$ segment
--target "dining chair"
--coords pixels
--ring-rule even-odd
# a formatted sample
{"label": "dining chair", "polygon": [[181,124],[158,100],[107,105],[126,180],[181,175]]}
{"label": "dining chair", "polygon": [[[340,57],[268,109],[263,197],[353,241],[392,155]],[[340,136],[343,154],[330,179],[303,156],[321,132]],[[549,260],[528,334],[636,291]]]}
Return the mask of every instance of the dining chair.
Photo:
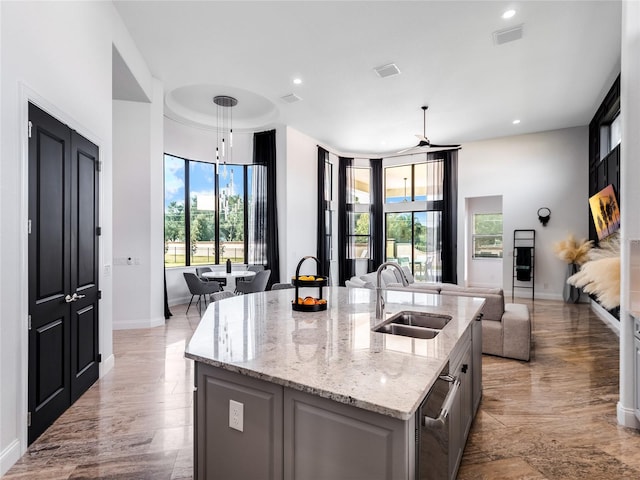
{"label": "dining chair", "polygon": [[212,272],[213,270],[209,267],[196,267],[196,275],[203,281],[215,281],[219,283],[221,287],[227,286],[226,285],[226,278],[224,277],[206,278],[202,276],[203,273],[208,272]]}
{"label": "dining chair", "polygon": [[194,298],[197,294],[198,298],[196,304],[201,314],[202,298],[204,295],[204,304],[207,305],[207,296],[220,291],[220,286],[218,282],[214,281],[202,281],[195,273],[187,272],[182,272],[191,295],[191,298],[186,312],[187,314]]}
{"label": "dining chair", "polygon": [[274,283],[271,288],[271,290],[290,289],[295,288],[293,287],[295,286],[290,283]]}
{"label": "dining chair", "polygon": [[228,291],[222,291],[214,293],[211,296],[212,301],[215,302],[220,301],[227,298],[235,297],[236,296],[233,292],[226,290]]}
{"label": "dining chair", "polygon": [[271,272],[270,268],[266,270],[262,270],[257,272],[255,276],[250,280],[240,280],[236,282],[236,293],[246,294],[250,293],[261,292],[265,291],[270,277]]}

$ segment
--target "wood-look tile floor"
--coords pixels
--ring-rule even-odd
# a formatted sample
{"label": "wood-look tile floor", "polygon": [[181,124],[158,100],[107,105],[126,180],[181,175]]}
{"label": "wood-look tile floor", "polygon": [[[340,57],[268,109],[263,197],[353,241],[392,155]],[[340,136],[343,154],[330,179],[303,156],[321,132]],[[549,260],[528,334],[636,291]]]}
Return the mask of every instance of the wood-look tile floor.
{"label": "wood-look tile floor", "polygon": [[[573,305],[550,301],[527,302],[532,312],[534,336],[532,361],[528,363],[483,355],[483,399],[466,447],[458,479],[553,480],[640,479],[640,433],[616,425],[616,404],[618,396],[618,340],[615,334],[592,313],[588,305]],[[199,321],[197,309],[185,314],[185,306],[171,308],[174,315],[165,327],[114,332],[115,368],[94,385],[41,436],[3,479],[186,479],[192,477],[193,444],[192,396],[193,364],[183,357],[184,348]]]}

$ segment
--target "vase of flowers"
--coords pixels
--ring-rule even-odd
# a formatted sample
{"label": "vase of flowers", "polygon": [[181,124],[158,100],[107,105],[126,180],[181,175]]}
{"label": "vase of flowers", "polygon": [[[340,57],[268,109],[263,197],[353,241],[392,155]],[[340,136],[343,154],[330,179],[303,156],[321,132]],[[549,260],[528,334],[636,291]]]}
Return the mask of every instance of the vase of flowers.
{"label": "vase of flowers", "polygon": [[573,234],[570,234],[567,239],[554,244],[554,251],[558,257],[567,263],[567,267],[563,293],[563,298],[565,302],[569,302],[576,303],[580,297],[580,289],[569,283],[566,280],[578,272],[581,265],[588,261],[589,257],[589,252],[592,248],[593,242],[585,239],[576,240]]}

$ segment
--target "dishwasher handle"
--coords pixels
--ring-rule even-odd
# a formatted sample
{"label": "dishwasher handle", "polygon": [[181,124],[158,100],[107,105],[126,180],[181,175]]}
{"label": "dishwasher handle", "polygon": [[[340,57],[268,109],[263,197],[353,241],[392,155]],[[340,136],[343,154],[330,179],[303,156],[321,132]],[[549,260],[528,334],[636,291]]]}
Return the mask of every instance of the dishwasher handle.
{"label": "dishwasher handle", "polygon": [[445,426],[451,407],[457,396],[461,383],[458,377],[454,377],[453,384],[444,400],[439,416],[436,418],[432,418],[428,416],[424,416],[423,421],[423,426],[435,429],[441,429]]}

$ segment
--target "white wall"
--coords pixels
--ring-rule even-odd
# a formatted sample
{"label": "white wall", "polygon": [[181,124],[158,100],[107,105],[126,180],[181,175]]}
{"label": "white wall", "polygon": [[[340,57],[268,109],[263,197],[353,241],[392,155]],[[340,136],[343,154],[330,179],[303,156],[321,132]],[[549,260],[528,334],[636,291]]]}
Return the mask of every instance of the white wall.
{"label": "white wall", "polygon": [[[496,195],[501,195],[503,199],[504,256],[503,269],[503,286],[506,296],[510,297],[512,280],[513,230],[518,229],[536,229],[535,276],[535,298],[561,299],[564,285],[566,265],[556,257],[553,251],[553,244],[565,238],[572,232],[577,238],[588,238],[588,128],[585,126],[533,134],[501,138],[465,144],[459,154],[458,177],[458,200],[459,208],[458,231],[458,277],[464,279],[464,246],[465,216],[460,210],[465,204],[465,198]],[[537,212],[540,207],[548,207],[551,211],[551,218],[547,226],[543,227],[538,220]],[[531,290],[516,290],[516,296],[530,297]]]}
{"label": "white wall", "polygon": [[[634,331],[633,320],[630,313],[640,297],[640,285],[636,284],[640,266],[637,255],[631,255],[631,244],[640,242],[640,218],[637,209],[640,204],[640,190],[637,185],[640,172],[640,102],[640,2],[624,1],[622,13],[621,69],[621,103],[622,145],[621,149],[620,194],[621,227],[620,231],[621,249],[620,336],[620,369],[619,374],[620,394],[617,410],[618,423],[627,427],[640,428],[640,422],[634,413],[635,394],[640,377],[640,373],[635,367],[637,360],[634,345]],[[640,312],[634,311],[637,316]]]}
{"label": "white wall", "polygon": [[[502,288],[503,282],[503,266],[504,258],[473,258],[473,244],[472,240],[473,230],[473,218],[474,214],[485,214],[502,213],[502,195],[496,196],[474,197],[465,199],[465,203],[459,206],[460,214],[466,217],[464,237],[464,248],[460,243],[458,248],[463,248],[464,252],[465,269],[464,277],[460,277],[458,284],[464,284],[471,287],[479,287]],[[506,261],[511,262],[510,257]],[[460,210],[465,207],[464,211]]]}
{"label": "white wall", "polygon": [[[289,281],[294,274],[298,263],[303,256],[316,256],[317,248],[317,142],[312,138],[290,127],[286,127],[286,202],[278,204],[279,213],[282,208],[286,219],[284,224],[279,225],[280,242],[285,242],[280,244],[281,266],[281,281]],[[315,262],[307,260],[304,264],[301,273],[316,273],[316,267]]]}
{"label": "white wall", "polygon": [[[103,294],[100,306],[100,350],[103,360],[99,373],[103,376],[113,364],[112,331],[112,278],[110,273],[113,235],[111,210],[112,196],[112,44],[116,42],[125,59],[136,49],[111,2],[0,2],[0,66],[2,73],[0,96],[1,107],[0,156],[0,237],[1,241],[0,258],[0,336],[1,352],[0,375],[2,386],[0,394],[0,474],[5,473],[26,449],[27,377],[27,231],[27,101],[32,101],[98,145],[102,162],[100,216],[103,233],[100,239],[100,288]],[[140,73],[144,67],[139,62],[133,70]]]}
{"label": "white wall", "polygon": [[[163,92],[161,82],[155,81],[151,103],[113,101],[113,174],[115,189],[113,196],[113,285],[114,291],[113,328],[146,328],[164,324],[163,243],[163,201],[164,197],[163,180],[164,171],[162,146],[163,132]],[[133,260],[131,265],[126,261],[128,257]]]}

